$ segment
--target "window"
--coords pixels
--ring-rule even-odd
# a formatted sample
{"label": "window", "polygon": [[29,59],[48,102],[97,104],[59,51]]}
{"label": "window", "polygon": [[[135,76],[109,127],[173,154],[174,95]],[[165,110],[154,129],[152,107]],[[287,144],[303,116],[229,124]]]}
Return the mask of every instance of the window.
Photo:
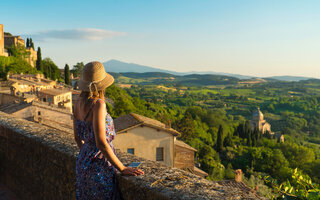
{"label": "window", "polygon": [[134,154],[134,148],[128,148],[127,151],[127,153],[135,155]]}
{"label": "window", "polygon": [[41,111],[38,111],[38,115],[41,115]]}
{"label": "window", "polygon": [[162,147],[157,147],[156,150],[156,161],[164,161],[164,148]]}

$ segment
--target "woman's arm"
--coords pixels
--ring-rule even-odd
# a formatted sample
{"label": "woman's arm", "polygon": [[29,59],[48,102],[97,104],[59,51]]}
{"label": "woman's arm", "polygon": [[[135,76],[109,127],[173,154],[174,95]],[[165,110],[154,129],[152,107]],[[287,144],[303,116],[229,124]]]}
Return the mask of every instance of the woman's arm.
{"label": "woman's arm", "polygon": [[73,116],[72,114],[73,122],[74,138],[76,142],[79,149],[81,149],[81,147],[83,143],[83,141],[78,137],[77,133],[76,120],[75,113],[75,109],[73,109]]}
{"label": "woman's arm", "polygon": [[78,137],[77,133],[76,124],[76,119],[74,115],[73,117],[73,123],[74,137],[75,140],[79,149],[81,149],[81,147],[83,143],[83,141]]}
{"label": "woman's arm", "polygon": [[106,132],[105,122],[106,110],[106,106],[104,102],[98,100],[94,108],[93,113],[93,119],[92,119],[95,138],[96,144],[99,149],[102,153],[108,160],[108,161],[120,171],[124,174],[131,175],[140,175],[144,172],[140,170],[135,168],[129,168],[124,166],[114,153],[111,147],[107,142],[106,140],[106,136],[105,132]]}

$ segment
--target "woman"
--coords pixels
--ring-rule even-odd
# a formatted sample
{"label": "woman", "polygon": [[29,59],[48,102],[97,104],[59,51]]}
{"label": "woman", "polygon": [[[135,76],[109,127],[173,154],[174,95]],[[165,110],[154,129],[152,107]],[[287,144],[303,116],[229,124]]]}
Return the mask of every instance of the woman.
{"label": "woman", "polygon": [[135,168],[125,167],[117,157],[113,148],[112,141],[115,137],[115,133],[113,121],[111,117],[107,112],[104,100],[104,90],[114,82],[113,78],[110,74],[106,73],[103,65],[99,62],[90,62],[84,66],[81,78],[78,84],[80,90],[82,90],[79,100],[74,104],[74,137],[78,147],[80,148],[80,152],[77,158],[76,165],[76,199],[119,199],[119,193],[117,186],[115,173],[118,169],[123,175],[132,175],[134,176],[141,175],[145,172]]}

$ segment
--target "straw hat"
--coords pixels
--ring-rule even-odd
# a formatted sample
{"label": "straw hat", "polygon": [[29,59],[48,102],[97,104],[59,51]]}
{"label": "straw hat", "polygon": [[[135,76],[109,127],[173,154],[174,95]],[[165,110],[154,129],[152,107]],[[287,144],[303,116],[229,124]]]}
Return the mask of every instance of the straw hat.
{"label": "straw hat", "polygon": [[114,82],[114,77],[109,74],[105,72],[105,69],[102,63],[96,61],[88,63],[84,66],[81,77],[78,83],[79,89],[83,91],[90,91],[90,92],[103,90],[109,86]]}

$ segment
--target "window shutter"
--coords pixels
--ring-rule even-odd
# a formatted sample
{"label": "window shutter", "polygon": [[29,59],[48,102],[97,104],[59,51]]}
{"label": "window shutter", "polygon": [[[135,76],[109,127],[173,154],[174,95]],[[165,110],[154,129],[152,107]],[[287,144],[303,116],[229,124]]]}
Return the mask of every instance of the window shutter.
{"label": "window shutter", "polygon": [[134,154],[134,148],[128,148],[127,151],[127,153],[135,155]]}
{"label": "window shutter", "polygon": [[162,147],[157,147],[156,150],[156,161],[164,161],[164,148]]}

